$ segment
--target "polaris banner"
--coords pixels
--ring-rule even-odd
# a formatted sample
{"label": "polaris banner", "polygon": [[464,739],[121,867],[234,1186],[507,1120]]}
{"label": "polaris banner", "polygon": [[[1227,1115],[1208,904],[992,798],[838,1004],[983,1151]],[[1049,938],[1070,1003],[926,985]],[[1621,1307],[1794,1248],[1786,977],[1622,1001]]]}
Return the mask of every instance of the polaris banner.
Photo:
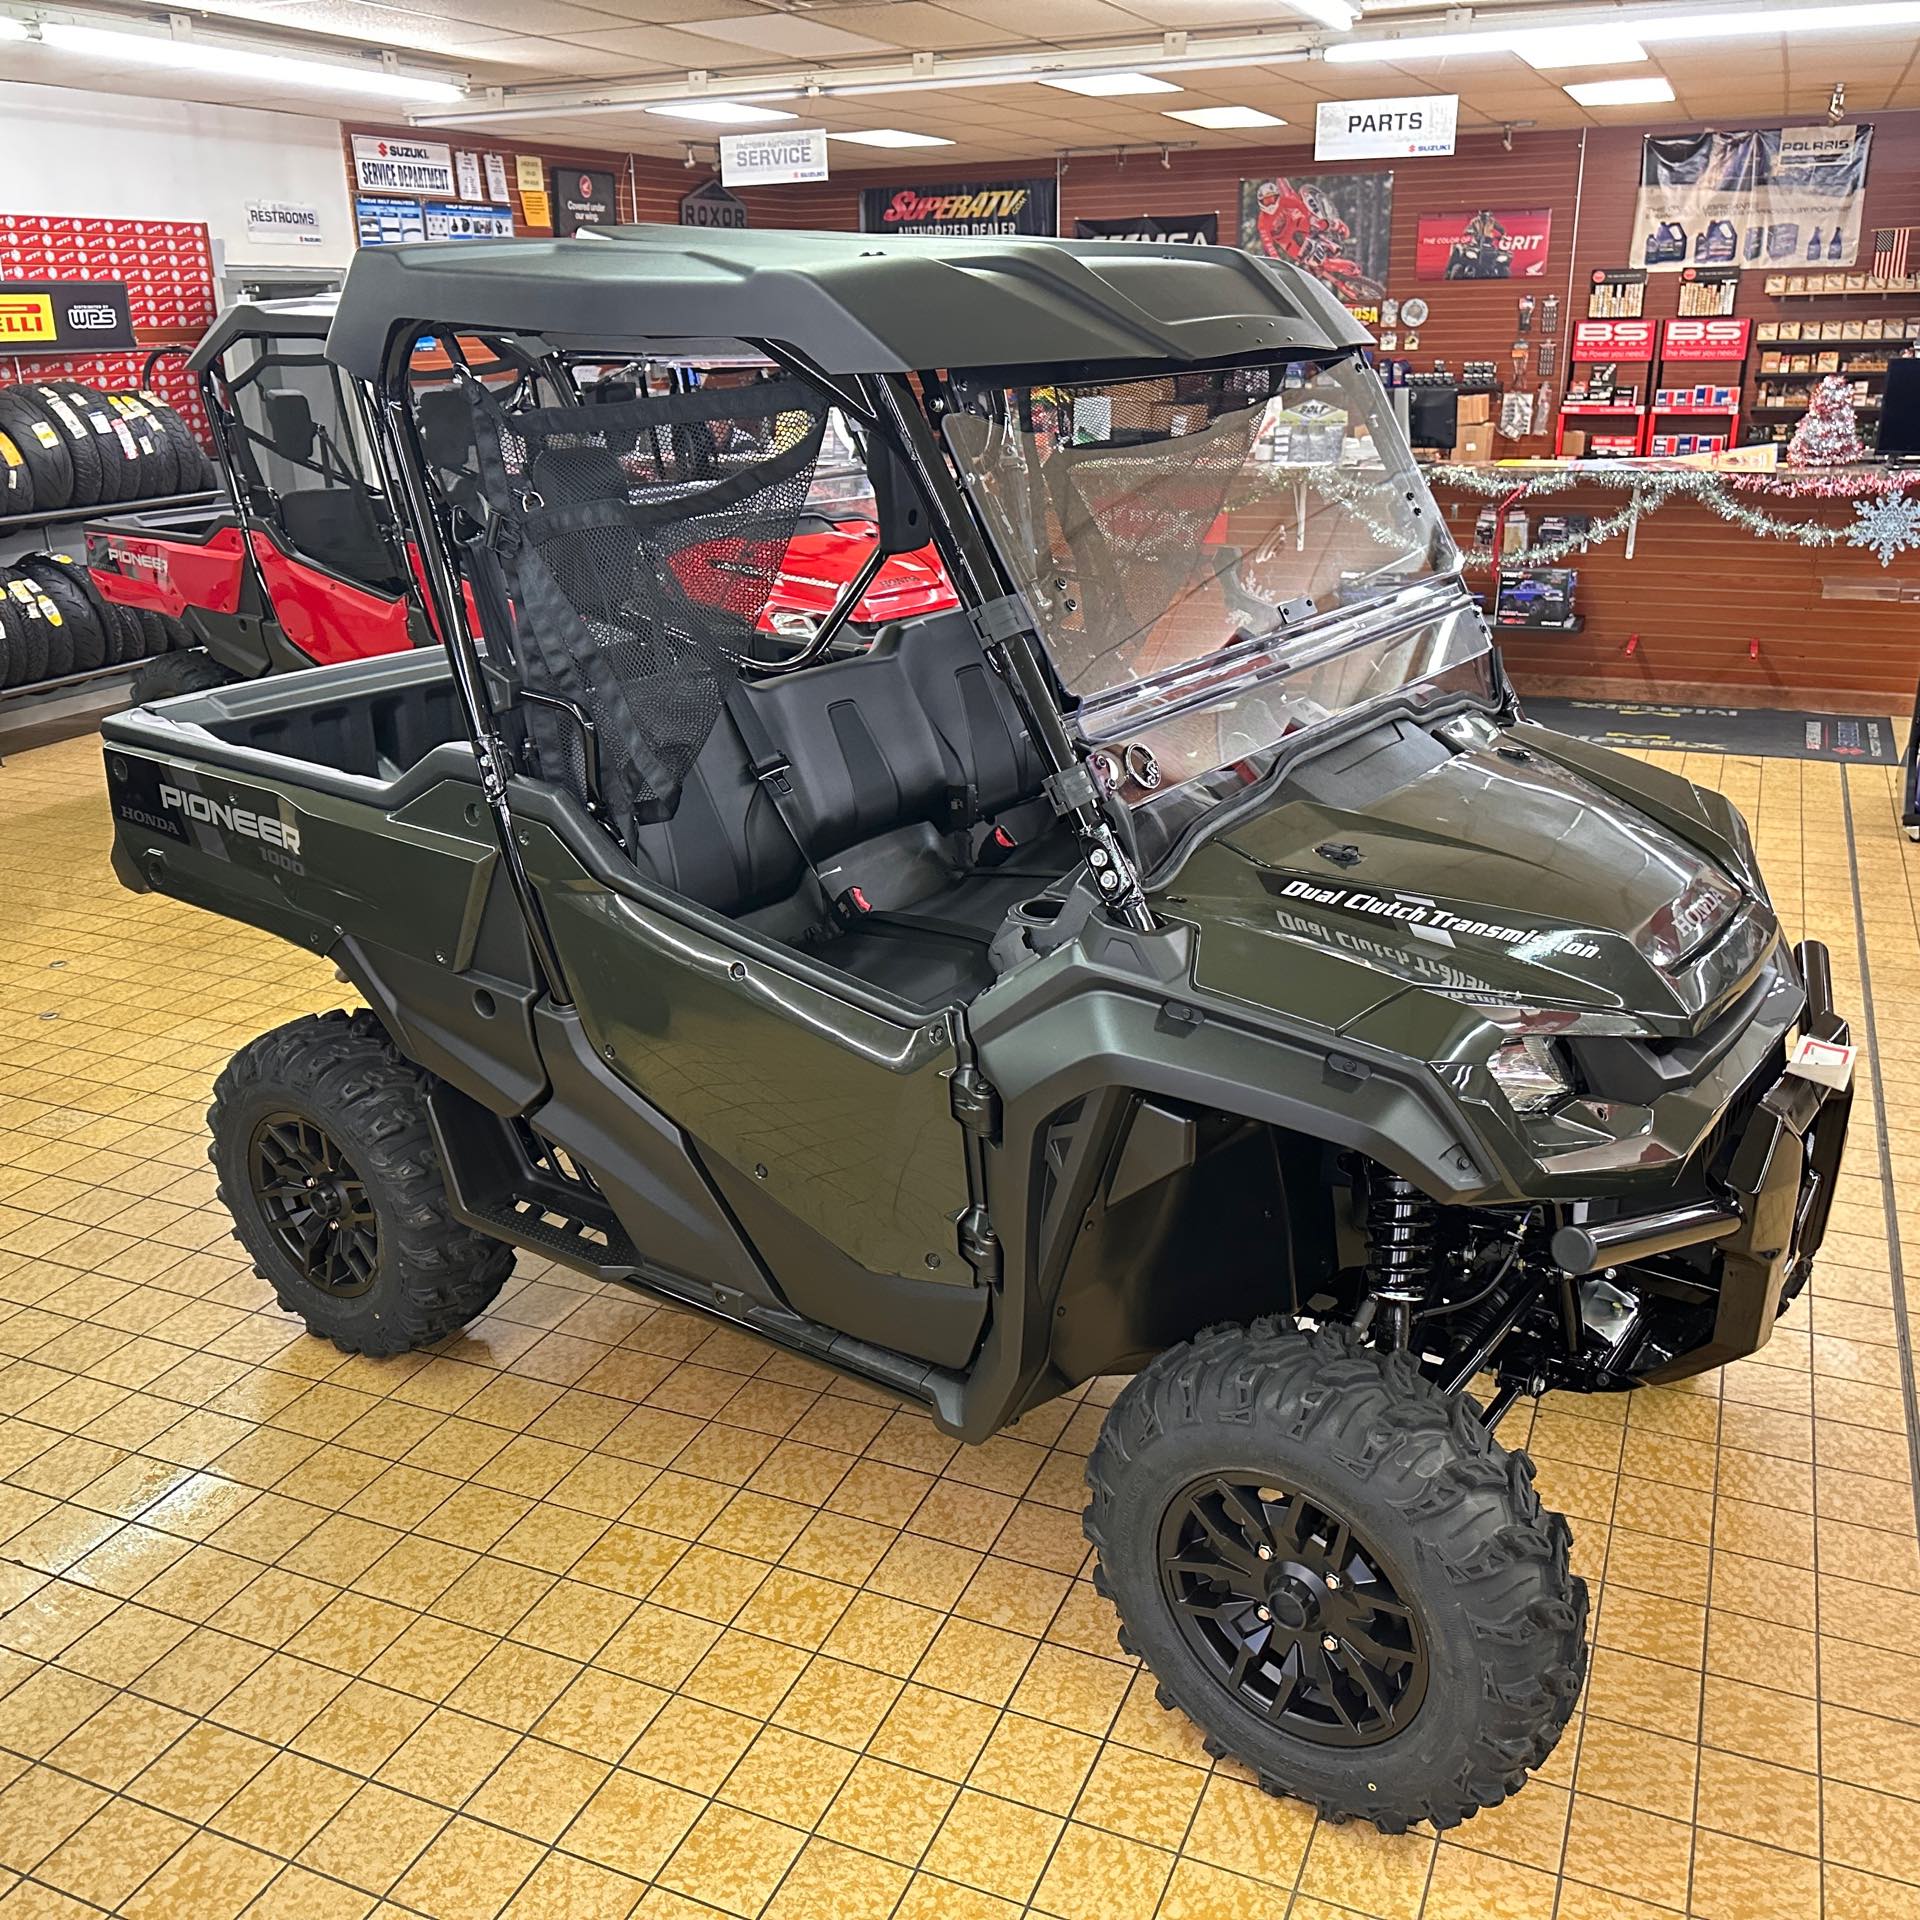
{"label": "polaris banner", "polygon": [[0,282],[0,355],[31,353],[67,353],[133,349],[135,345],[126,284],[118,281]]}
{"label": "polaris banner", "polygon": [[1019,235],[1052,237],[1057,234],[1057,182],[1050,177],[1000,182],[866,188],[861,193],[861,227],[864,232],[952,235]]}
{"label": "polaris banner", "polygon": [[1489,280],[1541,277],[1547,262],[1551,223],[1551,209],[1480,209],[1456,213],[1423,213],[1418,216],[1416,251],[1416,278],[1423,280]]}
{"label": "polaris banner", "polygon": [[1082,239],[1105,238],[1133,241],[1155,241],[1197,245],[1212,245],[1218,242],[1218,216],[1214,213],[1165,216],[1145,214],[1126,219],[1076,219],[1074,237]]}
{"label": "polaris banner", "polygon": [[1646,138],[1629,257],[1653,271],[1677,271],[1687,265],[1721,265],[1776,269],[1852,266],[1859,257],[1863,206],[1873,127],[1844,125],[1765,130],[1741,130]]}

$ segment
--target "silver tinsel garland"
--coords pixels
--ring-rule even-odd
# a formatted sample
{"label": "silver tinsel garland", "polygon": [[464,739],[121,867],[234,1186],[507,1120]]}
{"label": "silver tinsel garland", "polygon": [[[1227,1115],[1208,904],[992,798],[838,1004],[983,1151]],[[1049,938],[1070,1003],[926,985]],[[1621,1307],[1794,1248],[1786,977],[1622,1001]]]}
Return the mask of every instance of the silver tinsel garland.
{"label": "silver tinsel garland", "polygon": [[[1848,543],[1851,527],[1780,518],[1736,497],[1741,492],[1801,499],[1849,499],[1858,511],[1905,491],[1920,475],[1881,468],[1735,473],[1689,468],[1612,467],[1598,465],[1536,471],[1443,465],[1430,470],[1435,481],[1484,498],[1499,499],[1519,493],[1515,504],[1589,485],[1632,494],[1623,510],[1593,521],[1585,533],[1545,542],[1499,557],[1504,567],[1550,566],[1624,532],[1639,518],[1678,497],[1691,500],[1755,537],[1789,540],[1813,549]],[[1462,556],[1467,566],[1488,567],[1494,558],[1488,549],[1468,546]],[[1315,468],[1315,487],[1353,509],[1352,482],[1340,493],[1322,483]],[[1378,535],[1386,532],[1363,513],[1362,520]]]}

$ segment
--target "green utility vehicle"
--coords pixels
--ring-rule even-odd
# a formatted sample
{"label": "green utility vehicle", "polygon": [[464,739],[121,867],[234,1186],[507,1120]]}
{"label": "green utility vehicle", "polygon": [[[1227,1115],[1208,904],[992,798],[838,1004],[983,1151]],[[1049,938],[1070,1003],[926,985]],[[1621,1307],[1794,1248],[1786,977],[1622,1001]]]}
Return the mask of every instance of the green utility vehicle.
{"label": "green utility vehicle", "polygon": [[[974,1442],[1098,1375],[1129,1374],[1087,1468],[1097,1583],[1170,1703],[1271,1787],[1388,1828],[1453,1824],[1513,1792],[1552,1750],[1582,1684],[1587,1600],[1566,1531],[1492,1429],[1517,1396],[1673,1381],[1755,1351],[1806,1278],[1826,1226],[1848,1118],[1850,1052],[1821,947],[1787,947],[1736,811],[1680,778],[1526,725],[1351,318],[1311,279],[1229,248],[633,228],[550,242],[364,250],[351,268],[326,353],[368,399],[383,487],[418,555],[418,611],[442,646],[184,696],[104,725],[121,878],[269,930],[334,962],[369,1009],[295,1021],[242,1050],[217,1084],[212,1157],[240,1239],[287,1309],[349,1352],[387,1355],[446,1338],[498,1291],[519,1248],[701,1311],[923,1404],[942,1430]],[[834,413],[853,427],[875,496],[873,552],[798,656],[757,663],[752,641]],[[832,646],[871,569],[932,539],[961,604],[887,625],[856,655]],[[769,376],[585,405],[568,371],[583,360],[754,352]]]}

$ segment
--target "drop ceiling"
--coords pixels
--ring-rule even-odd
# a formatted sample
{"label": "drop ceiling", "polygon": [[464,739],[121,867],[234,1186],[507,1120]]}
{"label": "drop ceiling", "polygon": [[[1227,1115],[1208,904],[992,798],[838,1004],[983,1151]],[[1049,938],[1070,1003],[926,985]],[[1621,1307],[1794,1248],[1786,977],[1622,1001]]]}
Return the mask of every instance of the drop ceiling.
{"label": "drop ceiling", "polygon": [[[1842,81],[1848,117],[1920,105],[1920,33],[1910,27],[1651,44],[1645,64],[1538,71],[1511,52],[1348,66],[1313,57],[1313,45],[1346,39],[1269,0],[860,0],[841,5],[741,0],[440,0],[431,8],[359,0],[204,0],[201,31],[270,35],[274,45],[327,58],[391,48],[405,61],[501,94],[476,97],[475,110],[530,104],[524,88],[606,89],[627,81],[684,88],[697,72],[714,98],[790,83],[801,73],[829,89],[926,54],[957,59],[1004,56],[1038,64],[1064,51],[1112,50],[1120,66],[1172,32],[1193,36],[1276,32],[1298,52],[1272,63],[1166,74],[1180,91],[1093,99],[1034,82],[781,101],[801,124],[841,131],[894,127],[952,142],[912,153],[915,164],[1044,157],[1066,148],[1185,146],[1225,149],[1310,143],[1317,101],[1430,92],[1458,93],[1463,131],[1529,122],[1539,127],[1819,119]],[[393,109],[310,88],[220,81],[62,55],[36,45],[6,45],[6,78],[381,120],[398,118]],[[637,106],[590,113],[559,100],[496,126],[503,136],[666,154],[711,146],[717,130],[651,116]],[[1366,8],[1355,34],[1441,24],[1482,28],[1519,17],[1512,8],[1443,9],[1413,0],[1383,0]],[[1672,106],[1582,109],[1562,83],[1626,76],[1662,76],[1673,88]],[[1243,131],[1212,131],[1167,118],[1169,111],[1224,105],[1258,108],[1288,124]],[[835,173],[901,166],[900,155],[846,143],[833,147]],[[1555,14],[1603,24],[1618,7],[1575,0]]]}

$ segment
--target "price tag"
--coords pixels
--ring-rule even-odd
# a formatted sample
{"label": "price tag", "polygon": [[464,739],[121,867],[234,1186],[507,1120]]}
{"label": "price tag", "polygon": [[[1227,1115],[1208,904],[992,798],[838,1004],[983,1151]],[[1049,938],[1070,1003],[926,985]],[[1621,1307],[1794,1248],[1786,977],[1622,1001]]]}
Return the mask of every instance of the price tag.
{"label": "price tag", "polygon": [[1856,1046],[1834,1044],[1803,1035],[1796,1045],[1787,1065],[1788,1072],[1837,1090],[1844,1089],[1849,1085],[1858,1051]]}

